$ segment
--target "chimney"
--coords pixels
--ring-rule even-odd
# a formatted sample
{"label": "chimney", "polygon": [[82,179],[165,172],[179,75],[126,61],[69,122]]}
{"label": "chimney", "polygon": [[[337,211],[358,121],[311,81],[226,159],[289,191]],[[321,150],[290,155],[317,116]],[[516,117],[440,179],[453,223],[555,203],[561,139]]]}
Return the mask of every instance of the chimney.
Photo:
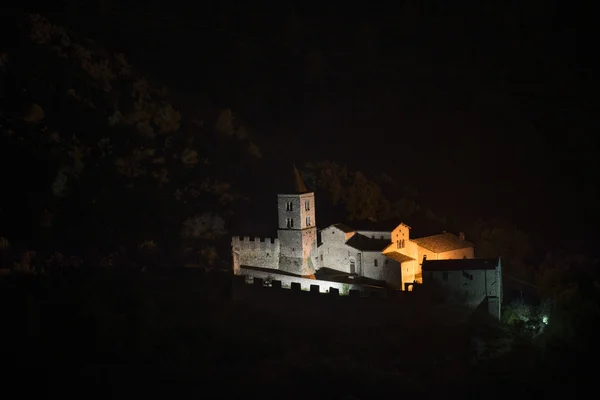
{"label": "chimney", "polygon": [[465,236],[464,232],[460,232],[459,235],[460,240],[465,241]]}

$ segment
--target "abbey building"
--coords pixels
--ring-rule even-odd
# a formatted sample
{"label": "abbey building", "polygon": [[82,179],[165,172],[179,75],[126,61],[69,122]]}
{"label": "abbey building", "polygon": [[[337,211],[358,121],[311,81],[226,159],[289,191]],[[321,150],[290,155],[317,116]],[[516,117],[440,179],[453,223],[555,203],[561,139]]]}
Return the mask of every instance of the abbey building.
{"label": "abbey building", "polygon": [[355,229],[343,224],[335,224],[318,231],[315,210],[315,194],[307,189],[299,171],[294,167],[291,179],[292,186],[277,196],[278,226],[276,238],[232,238],[232,248],[234,273],[239,275],[241,268],[258,268],[278,273],[314,279],[327,272],[328,276],[338,275],[398,289],[410,290],[413,283],[422,283],[423,278],[422,269],[423,260],[474,259],[474,245],[466,240],[463,234],[456,235],[448,233],[413,239],[410,235],[410,226],[400,223],[389,226],[375,226],[364,229]]}

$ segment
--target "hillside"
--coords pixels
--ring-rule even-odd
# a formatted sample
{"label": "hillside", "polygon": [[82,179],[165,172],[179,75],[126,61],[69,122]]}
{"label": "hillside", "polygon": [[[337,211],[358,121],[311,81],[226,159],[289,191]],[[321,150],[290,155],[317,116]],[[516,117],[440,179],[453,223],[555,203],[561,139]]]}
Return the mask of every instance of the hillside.
{"label": "hillside", "polygon": [[148,79],[128,62],[126,55],[112,52],[39,15],[20,15],[11,26],[3,26],[3,36],[12,39],[0,53],[0,91],[2,95],[0,111],[0,147],[1,171],[6,190],[0,200],[0,238],[16,252],[35,251],[38,260],[59,253],[64,257],[86,257],[100,263],[125,254],[129,257],[157,256],[156,251],[169,258],[186,253],[186,248],[204,251],[204,262],[213,262],[212,242],[227,233],[225,226],[234,214],[248,183],[236,173],[260,162],[261,152],[244,127],[235,124],[231,110],[210,106],[179,104],[170,89]]}
{"label": "hillside", "polygon": [[[0,279],[4,325],[0,332],[7,349],[9,368],[28,383],[36,374],[64,387],[59,378],[75,376],[88,383],[106,378],[109,391],[123,386],[137,390],[148,381],[198,388],[198,382],[245,387],[257,382],[266,387],[276,382],[289,392],[300,376],[302,384],[295,396],[314,396],[313,385],[330,385],[329,399],[347,392],[370,398],[380,391],[403,390],[400,381],[416,394],[446,390],[463,377],[458,389],[465,392],[475,385],[483,392],[512,380],[503,397],[532,383],[542,385],[549,375],[566,376],[573,362],[597,353],[597,340],[589,334],[600,319],[599,259],[590,245],[568,242],[558,228],[539,236],[514,220],[496,218],[485,206],[515,214],[508,204],[484,191],[479,207],[454,208],[460,198],[427,197],[425,188],[389,175],[384,164],[368,161],[346,164],[352,158],[332,139],[317,153],[311,148],[329,127],[319,125],[311,135],[297,134],[319,124],[309,117],[297,127],[281,111],[254,100],[260,90],[277,92],[300,115],[303,108],[287,97],[291,89],[254,78],[241,57],[217,79],[209,73],[222,67],[205,55],[214,49],[203,48],[204,68],[192,89],[174,79],[167,85],[152,75],[152,66],[130,61],[129,55],[116,50],[117,34],[112,32],[106,43],[94,42],[85,35],[104,27],[100,21],[86,32],[47,16],[14,12],[0,28],[0,145]],[[477,257],[501,257],[504,276],[504,325],[497,328],[520,344],[495,362],[472,363],[478,345],[469,340],[479,336],[468,325],[449,329],[420,321],[349,307],[346,313],[301,304],[294,310],[275,301],[259,307],[233,300],[230,291],[230,235],[273,236],[276,230],[276,193],[285,185],[291,163],[301,166],[307,185],[316,191],[318,227],[341,221],[359,228],[368,220],[401,221],[411,225],[414,238],[443,231],[462,232],[475,244]],[[155,47],[142,44],[148,58],[194,70],[195,48],[180,59],[171,59],[178,50],[150,55]],[[532,338],[527,324],[543,314],[549,324],[541,338]],[[249,45],[243,54],[276,70],[279,66]],[[237,74],[222,92],[215,94],[227,73]],[[187,265],[226,270],[227,274],[178,267]],[[537,208],[542,216],[551,212],[533,200],[523,208]],[[107,366],[133,362],[135,373]],[[201,81],[213,81],[207,93],[197,87]],[[260,129],[277,131],[277,137],[262,134]],[[252,121],[271,119],[273,123],[253,125]],[[252,102],[240,112],[234,105]],[[244,101],[227,99],[237,92]],[[181,29],[179,39],[187,38],[188,31]],[[328,101],[337,102],[333,90]],[[167,270],[145,266],[170,266]],[[212,39],[207,34],[202,46]]]}

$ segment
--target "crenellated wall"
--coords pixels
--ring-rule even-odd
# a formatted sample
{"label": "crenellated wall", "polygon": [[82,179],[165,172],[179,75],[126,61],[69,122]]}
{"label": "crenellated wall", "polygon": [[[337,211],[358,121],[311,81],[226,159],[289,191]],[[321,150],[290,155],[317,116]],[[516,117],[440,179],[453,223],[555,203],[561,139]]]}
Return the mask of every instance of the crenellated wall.
{"label": "crenellated wall", "polygon": [[318,293],[329,293],[333,290],[341,296],[350,295],[350,290],[365,293],[377,292],[378,293],[387,291],[381,288],[367,285],[353,284],[304,278],[279,274],[275,270],[272,274],[266,271],[260,271],[248,269],[242,267],[240,273],[235,279],[241,282],[241,276],[246,277],[243,281],[249,284],[253,284],[255,278],[261,279],[265,286],[271,286],[271,281],[278,281],[282,289],[293,289],[296,284],[298,290],[307,291],[315,291]]}
{"label": "crenellated wall", "polygon": [[266,238],[262,239],[258,237],[251,238],[247,237],[232,237],[231,245],[232,247],[234,273],[238,274],[240,266],[244,265],[265,268],[278,269],[280,253],[280,240],[277,238]]}

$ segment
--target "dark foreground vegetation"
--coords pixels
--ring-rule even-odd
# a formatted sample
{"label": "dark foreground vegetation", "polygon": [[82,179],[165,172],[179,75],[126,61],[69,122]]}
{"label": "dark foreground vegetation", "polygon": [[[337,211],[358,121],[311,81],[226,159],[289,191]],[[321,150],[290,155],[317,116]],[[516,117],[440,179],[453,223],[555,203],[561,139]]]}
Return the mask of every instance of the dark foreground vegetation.
{"label": "dark foreground vegetation", "polygon": [[[414,227],[414,237],[445,231],[462,232],[475,244],[477,257],[502,257],[505,288],[505,320],[499,327],[472,320],[439,319],[417,307],[407,314],[378,304],[326,307],[321,304],[233,300],[228,276],[173,269],[168,272],[140,272],[151,264],[198,264],[214,269],[230,265],[230,235],[272,236],[276,223],[273,201],[285,178],[290,156],[276,147],[291,140],[278,129],[278,138],[261,135],[261,128],[243,118],[264,113],[272,126],[273,110],[257,100],[257,91],[281,87],[242,74],[251,61],[279,65],[250,46],[222,46],[239,71],[230,72],[218,62],[203,62],[225,72],[218,80],[213,73],[198,73],[210,88],[189,93],[152,77],[151,62],[137,62],[98,35],[96,43],[85,36],[95,29],[79,13],[72,19],[16,10],[0,23],[3,43],[0,53],[0,177],[4,185],[0,202],[0,288],[0,326],[3,396],[14,386],[21,396],[36,393],[102,398],[144,395],[226,397],[255,394],[283,398],[372,398],[386,395],[432,397],[439,394],[481,397],[527,397],[581,394],[594,369],[597,344],[594,327],[600,316],[600,270],[594,246],[570,242],[554,228],[542,233],[538,221],[519,226],[482,209],[463,213],[447,198],[413,186],[409,176],[392,176],[364,165],[346,166],[338,151],[314,156],[301,165],[307,185],[317,193],[318,227],[344,221],[357,228],[366,220],[401,221]],[[251,108],[229,106],[230,99],[240,95],[243,81]],[[290,50],[308,42],[298,35],[269,35],[288,38]],[[168,64],[195,69],[200,66],[162,56]],[[490,208],[497,203],[511,215],[511,206],[489,198],[481,203]],[[574,207],[565,202],[565,219],[578,220]],[[549,322],[542,333],[531,324],[545,315]],[[213,54],[200,44],[192,56]],[[531,308],[536,303],[550,306],[542,313]],[[98,31],[106,31],[106,20],[96,20]],[[530,203],[515,192],[513,202]],[[561,164],[583,170],[574,160]],[[237,37],[240,43],[252,43],[252,37]],[[139,14],[137,23],[150,21],[145,14]],[[129,17],[124,17],[127,28],[135,26]],[[493,145],[481,154],[499,152]],[[507,160],[505,167],[520,165]],[[140,40],[139,46],[156,41]],[[148,25],[136,25],[145,33]],[[164,54],[164,49],[146,54]],[[204,35],[208,43],[215,35]]]}
{"label": "dark foreground vegetation", "polygon": [[[305,301],[254,301],[250,298],[234,299],[229,274],[183,269],[179,270],[140,272],[75,270],[47,275],[6,275],[0,281],[0,302],[2,309],[2,358],[5,387],[15,386],[21,395],[40,394],[82,395],[98,398],[144,395],[230,397],[255,395],[282,398],[381,398],[396,394],[431,397],[442,394],[497,398],[542,396],[546,393],[575,395],[583,389],[592,371],[585,363],[594,357],[590,343],[560,342],[545,333],[534,340],[503,325],[495,325],[472,319],[434,317],[425,307],[394,308],[377,301],[328,303]],[[580,326],[575,333],[577,341],[585,340],[588,326]],[[451,308],[441,314],[451,315]]]}

